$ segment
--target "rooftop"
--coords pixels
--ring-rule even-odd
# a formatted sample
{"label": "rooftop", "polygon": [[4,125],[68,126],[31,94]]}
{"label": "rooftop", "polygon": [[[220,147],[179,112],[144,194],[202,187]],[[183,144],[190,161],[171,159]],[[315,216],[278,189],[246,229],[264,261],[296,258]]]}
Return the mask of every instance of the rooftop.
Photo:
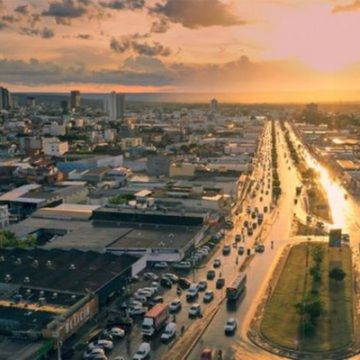
{"label": "rooftop", "polygon": [[77,250],[66,251],[57,249],[47,250],[37,248],[28,250],[20,249],[1,249],[0,252],[1,259],[0,264],[0,280],[4,281],[7,274],[11,277],[10,283],[22,285],[26,276],[30,279],[25,286],[56,291],[60,291],[80,293],[85,293],[89,291],[96,292],[105,284],[131,266],[138,259],[134,257],[125,255],[117,256],[109,253],[103,254],[91,251],[84,252]]}

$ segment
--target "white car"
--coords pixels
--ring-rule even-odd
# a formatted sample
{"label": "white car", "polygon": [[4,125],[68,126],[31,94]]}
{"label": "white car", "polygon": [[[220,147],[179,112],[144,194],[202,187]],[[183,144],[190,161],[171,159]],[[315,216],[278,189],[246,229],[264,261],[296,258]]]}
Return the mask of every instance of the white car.
{"label": "white car", "polygon": [[90,350],[89,348],[85,353],[84,352],[83,359],[89,360],[98,359],[98,360],[103,359],[107,359],[107,358],[103,349],[99,347],[96,347]]}
{"label": "white car", "polygon": [[231,318],[226,321],[226,323],[224,329],[226,335],[232,335],[236,331],[237,325],[237,321],[233,318]]}
{"label": "white car", "polygon": [[169,311],[173,313],[176,312],[177,312],[181,309],[182,305],[182,304],[180,299],[176,299],[172,301],[171,302],[169,306]]}
{"label": "white car", "polygon": [[134,354],[133,359],[134,360],[141,360],[145,359],[149,356],[151,349],[151,348],[149,343],[143,342],[140,346],[136,353]]}
{"label": "white car", "polygon": [[176,283],[178,280],[179,279],[178,276],[172,273],[166,273],[162,276],[168,278],[174,283]]}
{"label": "white car", "polygon": [[212,301],[214,298],[214,292],[212,291],[206,291],[204,294],[203,301],[204,303],[208,303]]}
{"label": "white car", "polygon": [[119,338],[117,339],[124,338],[125,334],[125,330],[119,327],[112,327],[111,329],[106,331],[106,333],[110,335],[114,338]]}
{"label": "white car", "polygon": [[164,269],[168,267],[168,264],[165,262],[159,262],[155,264],[154,267],[154,268],[159,269]]}
{"label": "white car", "polygon": [[113,342],[109,340],[105,340],[102,339],[94,341],[90,343],[89,342],[88,349],[91,350],[97,348],[101,348],[105,350],[112,350],[113,348]]}
{"label": "white car", "polygon": [[161,336],[161,340],[165,342],[169,341],[176,336],[176,323],[172,322],[168,323],[164,331]]}
{"label": "white car", "polygon": [[147,312],[147,308],[146,308],[142,306],[136,306],[131,308],[130,307],[129,312],[128,310],[130,316],[138,316],[143,315]]}
{"label": "white car", "polygon": [[199,317],[201,314],[201,309],[200,305],[196,303],[197,304],[193,304],[189,309],[189,317],[193,318],[195,317]]}
{"label": "white car", "polygon": [[186,298],[189,302],[190,301],[194,299],[198,296],[198,285],[196,284],[191,284],[187,291]]}

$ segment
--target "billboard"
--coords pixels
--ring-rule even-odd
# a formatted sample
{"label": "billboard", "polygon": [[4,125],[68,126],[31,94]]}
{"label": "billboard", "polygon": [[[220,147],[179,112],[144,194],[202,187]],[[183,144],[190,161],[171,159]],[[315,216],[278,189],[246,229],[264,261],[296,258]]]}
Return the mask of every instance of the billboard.
{"label": "billboard", "polygon": [[339,247],[341,246],[342,230],[340,229],[331,229],[329,233],[329,245],[332,247]]}
{"label": "billboard", "polygon": [[[76,310],[63,321],[59,323],[57,319],[56,319],[50,324],[48,329],[44,330],[44,337],[48,338],[50,337],[59,340],[63,341],[70,337],[74,333],[84,324],[98,313],[98,300],[96,296],[90,300]],[[58,326],[54,328],[51,327],[55,324],[58,324]]]}

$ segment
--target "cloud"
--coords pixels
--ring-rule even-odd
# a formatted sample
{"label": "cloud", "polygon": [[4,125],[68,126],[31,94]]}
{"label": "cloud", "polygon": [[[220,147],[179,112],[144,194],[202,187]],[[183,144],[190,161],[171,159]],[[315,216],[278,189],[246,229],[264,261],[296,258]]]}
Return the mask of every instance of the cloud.
{"label": "cloud", "polygon": [[165,0],[165,2],[157,3],[150,10],[151,14],[160,16],[165,18],[172,22],[181,24],[185,27],[193,29],[202,27],[217,26],[224,26],[243,25],[247,23],[234,14],[231,7],[223,3],[219,0]]}
{"label": "cloud", "polygon": [[350,12],[359,11],[360,9],[360,0],[355,0],[351,3],[346,5],[338,5],[333,8],[333,13],[346,12]]}
{"label": "cloud", "polygon": [[55,35],[53,30],[47,27],[45,27],[41,29],[37,29],[25,27],[22,27],[20,31],[21,34],[29,36],[36,36],[40,37],[44,39],[49,39],[53,37]]}
{"label": "cloud", "polygon": [[130,49],[131,47],[131,42],[129,39],[125,39],[119,40],[115,38],[112,38],[110,42],[110,48],[117,53],[121,53],[120,54],[124,53]]}
{"label": "cloud", "polygon": [[22,15],[28,15],[29,13],[28,5],[19,5],[21,6],[17,6],[14,10],[14,12],[15,12]]}
{"label": "cloud", "polygon": [[143,9],[145,6],[145,0],[111,0],[107,1],[101,1],[100,4],[102,7],[111,9],[116,10],[136,10]]}
{"label": "cloud", "polygon": [[121,37],[120,39],[112,38],[110,42],[110,47],[113,51],[117,53],[122,54],[131,50],[135,53],[139,55],[152,56],[169,56],[171,53],[171,49],[163,45],[158,42],[154,41],[151,43],[137,40],[144,36],[148,37],[148,34],[143,35],[135,34]]}
{"label": "cloud", "polygon": [[93,38],[92,37],[90,34],[78,34],[76,37],[76,38],[85,40],[89,40]]}
{"label": "cloud", "polygon": [[50,3],[48,9],[43,11],[42,15],[51,17],[60,18],[77,18],[83,16],[86,12],[86,7],[89,3],[83,1],[69,0],[61,0],[59,1],[54,1]]}
{"label": "cloud", "polygon": [[157,21],[154,21],[151,26],[151,32],[154,33],[165,33],[169,30],[170,26],[169,22],[166,19],[162,18]]}
{"label": "cloud", "polygon": [[1,17],[1,20],[7,23],[15,23],[19,21],[15,16],[11,15],[5,15]]}
{"label": "cloud", "polygon": [[132,47],[135,52],[140,55],[151,56],[169,56],[171,53],[171,49],[167,47],[164,46],[158,42],[152,42],[152,44],[151,44],[144,42],[143,43],[137,42],[132,42]]}
{"label": "cloud", "polygon": [[95,71],[90,71],[81,66],[65,68],[50,62],[41,62],[35,59],[29,61],[4,59],[0,59],[0,77],[4,83],[33,86],[60,84],[71,84],[75,83],[82,84],[107,84],[135,86],[162,86],[170,84],[174,81],[172,71],[168,70],[164,71],[155,71],[144,68],[142,69],[123,65],[116,69],[103,69]]}
{"label": "cloud", "polygon": [[110,42],[110,48],[115,52],[121,54],[131,51],[136,54],[141,55],[150,56],[163,56],[165,57],[171,55],[171,49],[163,45],[158,42],[154,41],[150,43],[150,42],[143,41],[151,36],[149,33],[142,34],[138,33],[126,35],[117,39],[113,37]]}

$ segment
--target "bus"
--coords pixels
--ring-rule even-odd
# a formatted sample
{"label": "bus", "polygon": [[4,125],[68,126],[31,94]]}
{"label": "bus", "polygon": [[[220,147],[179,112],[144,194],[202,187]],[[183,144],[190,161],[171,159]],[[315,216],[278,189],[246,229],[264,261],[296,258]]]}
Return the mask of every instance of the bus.
{"label": "bus", "polygon": [[246,287],[246,283],[247,277],[245,273],[240,273],[240,274],[226,290],[226,296],[228,301],[232,301],[237,300],[244,291]]}

